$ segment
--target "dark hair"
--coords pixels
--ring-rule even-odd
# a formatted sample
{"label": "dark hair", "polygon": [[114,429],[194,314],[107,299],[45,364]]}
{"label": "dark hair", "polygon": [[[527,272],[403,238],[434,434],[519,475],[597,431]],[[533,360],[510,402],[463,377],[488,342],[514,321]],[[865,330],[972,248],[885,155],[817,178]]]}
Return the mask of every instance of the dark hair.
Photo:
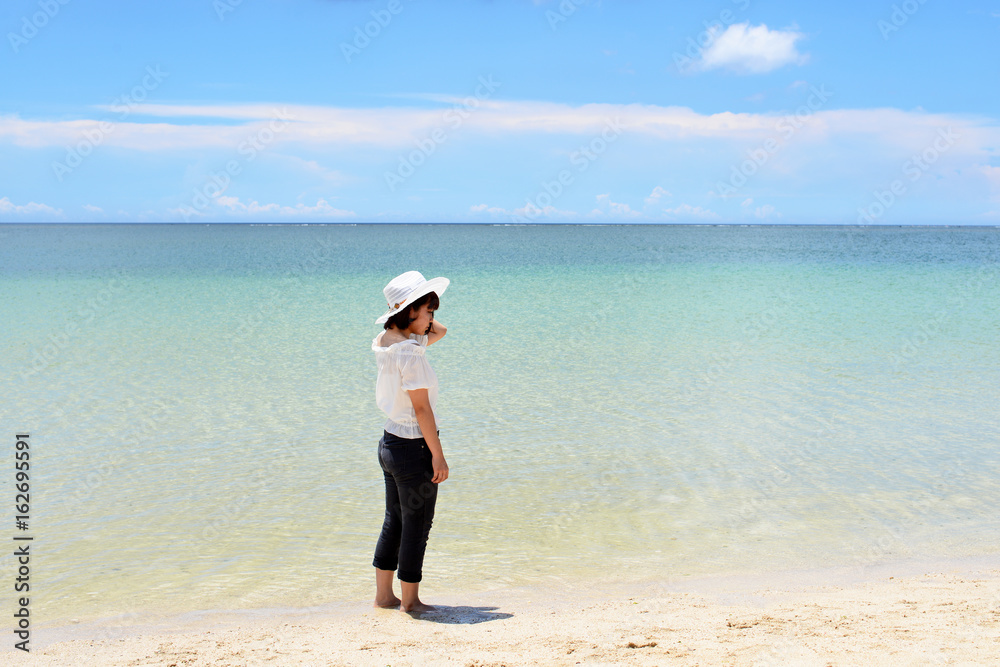
{"label": "dark hair", "polygon": [[423,304],[427,303],[430,310],[437,310],[440,304],[438,295],[433,291],[431,291],[397,313],[389,318],[384,324],[384,329],[389,329],[391,325],[401,330],[406,330],[416,318],[410,318],[411,309],[419,309]]}

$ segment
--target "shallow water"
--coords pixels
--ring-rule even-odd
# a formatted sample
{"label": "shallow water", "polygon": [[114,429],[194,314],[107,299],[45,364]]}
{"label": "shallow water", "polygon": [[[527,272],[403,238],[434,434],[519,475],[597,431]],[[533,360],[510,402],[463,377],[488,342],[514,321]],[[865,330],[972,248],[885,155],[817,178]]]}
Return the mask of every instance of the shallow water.
{"label": "shallow water", "polygon": [[33,616],[40,624],[137,612],[312,605],[371,596],[373,550],[385,508],[376,448],[384,418],[374,404],[376,318],[385,310],[381,289],[394,275],[411,269],[452,279],[437,315],[450,334],[427,352],[442,385],[437,417],[452,476],[441,488],[424,571],[427,590],[468,590],[592,579],[621,580],[836,566],[868,567],[891,559],[995,554],[1000,502],[1000,228],[485,226],[6,225],[0,238],[2,429],[13,451],[13,435],[26,429],[32,441]]}

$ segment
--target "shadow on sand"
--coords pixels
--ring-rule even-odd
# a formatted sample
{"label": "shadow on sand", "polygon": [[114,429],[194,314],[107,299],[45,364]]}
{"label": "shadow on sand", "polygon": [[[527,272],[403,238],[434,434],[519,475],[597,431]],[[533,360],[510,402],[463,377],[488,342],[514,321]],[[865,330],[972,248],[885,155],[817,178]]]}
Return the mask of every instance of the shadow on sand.
{"label": "shadow on sand", "polygon": [[437,604],[434,611],[420,612],[403,612],[418,620],[449,624],[473,624],[510,618],[514,614],[503,612],[495,612],[496,607],[449,606]]}

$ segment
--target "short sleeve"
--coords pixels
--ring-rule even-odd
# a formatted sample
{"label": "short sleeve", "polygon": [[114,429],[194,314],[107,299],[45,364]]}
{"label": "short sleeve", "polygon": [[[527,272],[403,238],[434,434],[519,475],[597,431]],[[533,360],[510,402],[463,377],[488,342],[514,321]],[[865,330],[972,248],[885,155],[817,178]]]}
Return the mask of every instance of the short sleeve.
{"label": "short sleeve", "polygon": [[405,354],[400,357],[399,366],[402,378],[401,387],[406,391],[423,388],[430,388],[435,386],[434,375],[429,363],[424,354],[417,353],[415,354]]}
{"label": "short sleeve", "polygon": [[410,334],[410,339],[416,340],[418,344],[422,347],[426,348],[428,345],[428,336],[424,335]]}

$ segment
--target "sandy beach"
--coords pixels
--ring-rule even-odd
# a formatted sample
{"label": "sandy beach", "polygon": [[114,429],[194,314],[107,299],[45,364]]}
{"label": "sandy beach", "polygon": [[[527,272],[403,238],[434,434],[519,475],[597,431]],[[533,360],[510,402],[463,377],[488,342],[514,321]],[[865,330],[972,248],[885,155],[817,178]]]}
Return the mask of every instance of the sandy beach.
{"label": "sandy beach", "polygon": [[1000,661],[1000,564],[994,559],[941,563],[910,562],[865,570],[830,570],[747,577],[714,577],[689,581],[589,585],[578,591],[554,588],[512,589],[472,595],[434,594],[428,585],[424,600],[440,608],[417,619],[398,610],[373,609],[369,600],[321,609],[192,614],[166,628],[150,626],[118,637],[112,629],[69,628],[81,638],[45,644],[46,631],[40,630],[31,656],[18,652],[16,663],[58,665],[461,665],[465,667],[528,665],[987,665]]}

